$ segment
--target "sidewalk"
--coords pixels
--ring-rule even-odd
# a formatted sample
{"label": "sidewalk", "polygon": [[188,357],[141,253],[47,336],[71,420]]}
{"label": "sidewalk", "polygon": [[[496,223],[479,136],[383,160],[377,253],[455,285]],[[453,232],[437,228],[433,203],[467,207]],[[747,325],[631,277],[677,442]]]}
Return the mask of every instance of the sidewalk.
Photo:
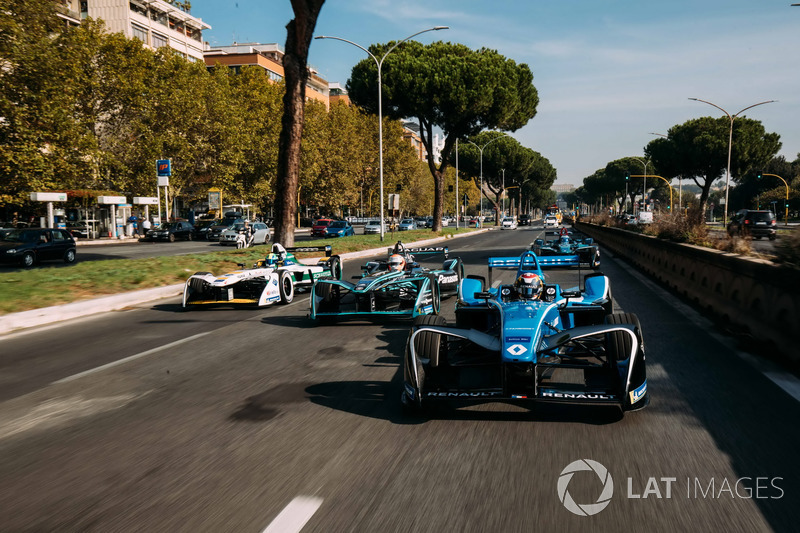
{"label": "sidewalk", "polygon": [[[117,238],[109,237],[101,237],[94,239],[75,239],[78,247],[85,246],[108,245],[125,244],[136,244],[140,242],[150,242],[148,241],[144,241],[139,237],[131,237],[126,236]],[[311,228],[300,228],[295,230],[295,234],[307,234],[311,232]]]}
{"label": "sidewalk", "polygon": [[[24,328],[35,327],[88,316],[95,314],[117,310],[159,299],[175,297],[182,294],[184,287],[182,283],[161,287],[134,291],[76,302],[15,313],[0,316],[0,336]],[[491,228],[485,228],[473,232],[446,237],[439,237],[405,244],[410,247],[427,246],[483,233],[491,230]],[[343,261],[384,254],[395,243],[386,241],[386,246],[362,251],[345,253],[340,255]],[[111,242],[103,241],[89,241],[85,243],[107,244],[118,243],[112,238]],[[138,242],[134,239],[129,238],[133,242]]]}

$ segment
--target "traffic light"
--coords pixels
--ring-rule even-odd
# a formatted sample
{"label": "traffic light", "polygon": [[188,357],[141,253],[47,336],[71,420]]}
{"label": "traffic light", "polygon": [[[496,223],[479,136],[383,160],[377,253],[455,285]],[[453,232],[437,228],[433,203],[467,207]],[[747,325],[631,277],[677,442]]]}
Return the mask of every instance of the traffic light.
{"label": "traffic light", "polygon": [[396,186],[396,192],[401,192],[403,188],[402,184],[398,183]]}
{"label": "traffic light", "polygon": [[631,172],[627,171],[625,173],[625,180],[628,181],[629,181],[630,177],[630,173]]}
{"label": "traffic light", "polygon": [[454,190],[452,185],[449,185],[448,188],[448,192],[453,192],[453,190]]}
{"label": "traffic light", "polygon": [[757,175],[757,179],[762,179],[762,175],[763,171],[758,171]]}
{"label": "traffic light", "polygon": [[667,208],[669,212],[671,209],[671,205],[668,205]]}

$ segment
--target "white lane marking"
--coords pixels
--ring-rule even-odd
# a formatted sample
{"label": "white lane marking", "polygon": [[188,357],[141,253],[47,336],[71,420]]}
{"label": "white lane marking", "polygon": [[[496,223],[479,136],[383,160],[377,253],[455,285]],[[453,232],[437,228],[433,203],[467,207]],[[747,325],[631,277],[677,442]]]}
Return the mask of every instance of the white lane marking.
{"label": "white lane marking", "polygon": [[200,338],[213,332],[208,331],[188,337],[142,352],[138,354],[109,363],[65,378],[55,381],[54,384],[66,383],[87,375],[129,362],[152,354]]}
{"label": "white lane marking", "polygon": [[298,496],[293,499],[263,531],[262,533],[299,533],[308,521],[318,509],[324,501],[320,498],[304,496]]}
{"label": "white lane marking", "polygon": [[687,318],[699,325],[712,337],[753,367],[794,399],[800,403],[800,379],[790,373],[785,371],[773,362],[742,351],[736,348],[735,341],[731,337],[715,332],[713,323],[704,317],[692,307],[679,300],[676,296],[662,288],[653,281],[634,269],[629,268],[618,259],[610,255],[606,249],[605,257],[615,262],[655,293],[658,293],[665,302]]}

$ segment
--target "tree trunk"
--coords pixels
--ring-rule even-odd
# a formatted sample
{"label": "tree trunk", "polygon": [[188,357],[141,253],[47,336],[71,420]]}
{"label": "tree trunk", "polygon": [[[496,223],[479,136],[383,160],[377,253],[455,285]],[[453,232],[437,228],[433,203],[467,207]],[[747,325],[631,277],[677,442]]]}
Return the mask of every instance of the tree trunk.
{"label": "tree trunk", "polygon": [[287,36],[283,61],[286,92],[283,99],[284,107],[279,143],[275,204],[275,217],[274,240],[286,246],[294,246],[295,217],[297,206],[297,195],[299,178],[302,134],[304,119],[305,92],[308,76],[307,63],[308,53],[317,19],[324,0],[291,0],[295,18],[287,24]]}

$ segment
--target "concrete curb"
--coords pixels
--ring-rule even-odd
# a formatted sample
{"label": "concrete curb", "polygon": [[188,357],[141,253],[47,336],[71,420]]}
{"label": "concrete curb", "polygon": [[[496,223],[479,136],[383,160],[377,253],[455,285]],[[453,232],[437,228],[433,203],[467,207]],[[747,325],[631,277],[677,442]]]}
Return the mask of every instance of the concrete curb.
{"label": "concrete curb", "polygon": [[[36,327],[53,323],[121,309],[131,306],[160,299],[173,297],[182,294],[184,283],[160,287],[127,292],[100,297],[87,300],[4,315],[0,317],[0,336],[24,328]],[[405,244],[410,247],[425,246],[455,239],[484,233],[491,230],[486,228],[477,231],[446,237],[439,237]],[[388,243],[385,247],[340,254],[341,260],[348,260],[384,254],[394,243]]]}

